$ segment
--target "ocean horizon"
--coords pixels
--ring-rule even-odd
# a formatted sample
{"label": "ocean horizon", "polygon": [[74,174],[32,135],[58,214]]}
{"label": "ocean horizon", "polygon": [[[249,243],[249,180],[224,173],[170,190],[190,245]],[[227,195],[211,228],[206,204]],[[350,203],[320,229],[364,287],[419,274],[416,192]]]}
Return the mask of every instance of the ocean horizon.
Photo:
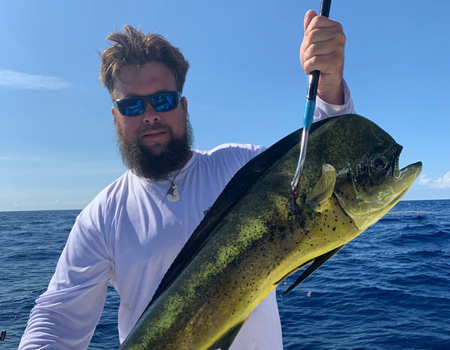
{"label": "ocean horizon", "polygon": [[[335,256],[304,282],[284,298],[280,295],[296,277],[291,277],[277,288],[278,301],[283,330],[284,348],[289,350],[308,349],[450,349],[450,200],[402,200],[384,217],[360,236],[348,244]],[[0,349],[17,349],[35,299],[45,291],[71,228],[80,209],[68,210],[8,211],[0,212],[0,240],[1,244],[0,265],[1,278],[0,291],[0,330],[6,330],[6,338],[0,342]],[[119,298],[115,290],[109,285],[107,299],[101,319],[96,329],[89,348],[93,350],[114,349],[118,348],[117,323],[117,311]]]}

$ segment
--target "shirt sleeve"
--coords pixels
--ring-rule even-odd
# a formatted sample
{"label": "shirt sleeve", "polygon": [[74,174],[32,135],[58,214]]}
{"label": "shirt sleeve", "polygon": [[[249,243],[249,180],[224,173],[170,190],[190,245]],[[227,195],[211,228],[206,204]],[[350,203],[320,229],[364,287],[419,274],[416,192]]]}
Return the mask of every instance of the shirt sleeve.
{"label": "shirt sleeve", "polygon": [[59,260],[54,274],[46,292],[37,299],[30,315],[26,329],[23,335],[19,346],[19,350],[38,349],[87,349],[102,312],[106,296],[108,283],[111,277],[112,267],[103,237],[94,226],[86,224],[78,217]]}
{"label": "shirt sleeve", "polygon": [[350,90],[345,80],[343,80],[344,100],[344,105],[335,105],[327,103],[321,99],[317,95],[316,100],[316,105],[313,122],[315,122],[336,116],[348,114],[354,114],[355,112],[353,101],[351,95]]}

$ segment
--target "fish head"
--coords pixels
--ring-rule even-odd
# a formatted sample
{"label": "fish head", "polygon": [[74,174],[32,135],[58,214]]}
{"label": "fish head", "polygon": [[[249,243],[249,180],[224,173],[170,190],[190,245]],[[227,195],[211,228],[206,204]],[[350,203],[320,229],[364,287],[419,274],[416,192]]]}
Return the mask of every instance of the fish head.
{"label": "fish head", "polygon": [[421,161],[399,169],[399,158],[402,148],[390,135],[375,124],[359,116],[350,123],[337,123],[335,131],[342,133],[337,139],[343,140],[340,148],[340,154],[336,163],[332,165],[336,168],[336,181],[333,192],[342,208],[353,220],[360,230],[364,230],[375,223],[391,209],[404,195],[420,173],[422,166]]}

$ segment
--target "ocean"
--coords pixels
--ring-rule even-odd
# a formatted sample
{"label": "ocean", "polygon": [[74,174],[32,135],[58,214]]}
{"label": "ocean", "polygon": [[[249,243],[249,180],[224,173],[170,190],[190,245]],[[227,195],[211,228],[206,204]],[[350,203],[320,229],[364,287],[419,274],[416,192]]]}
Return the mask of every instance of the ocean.
{"label": "ocean", "polygon": [[[279,295],[295,277],[289,279],[278,288],[278,299],[283,331],[284,345],[286,350],[390,349],[450,349],[450,200],[430,201],[402,201],[377,223],[353,241],[348,244],[332,259],[285,297]],[[0,349],[16,349],[35,299],[45,291],[70,230],[79,211],[0,212],[0,330],[6,330],[6,339],[0,342]],[[117,325],[117,309],[119,300],[116,292],[110,286],[104,311],[89,348],[93,350],[118,348]]]}

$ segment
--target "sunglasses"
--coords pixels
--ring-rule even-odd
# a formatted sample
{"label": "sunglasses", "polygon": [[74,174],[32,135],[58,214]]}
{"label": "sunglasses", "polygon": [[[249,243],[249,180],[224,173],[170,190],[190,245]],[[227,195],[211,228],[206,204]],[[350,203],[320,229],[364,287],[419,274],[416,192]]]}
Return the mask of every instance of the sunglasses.
{"label": "sunglasses", "polygon": [[157,93],[148,96],[128,97],[120,99],[114,101],[114,106],[119,110],[122,115],[127,116],[137,116],[145,113],[146,106],[148,101],[156,112],[165,112],[170,111],[176,108],[181,97],[181,93],[176,91]]}

